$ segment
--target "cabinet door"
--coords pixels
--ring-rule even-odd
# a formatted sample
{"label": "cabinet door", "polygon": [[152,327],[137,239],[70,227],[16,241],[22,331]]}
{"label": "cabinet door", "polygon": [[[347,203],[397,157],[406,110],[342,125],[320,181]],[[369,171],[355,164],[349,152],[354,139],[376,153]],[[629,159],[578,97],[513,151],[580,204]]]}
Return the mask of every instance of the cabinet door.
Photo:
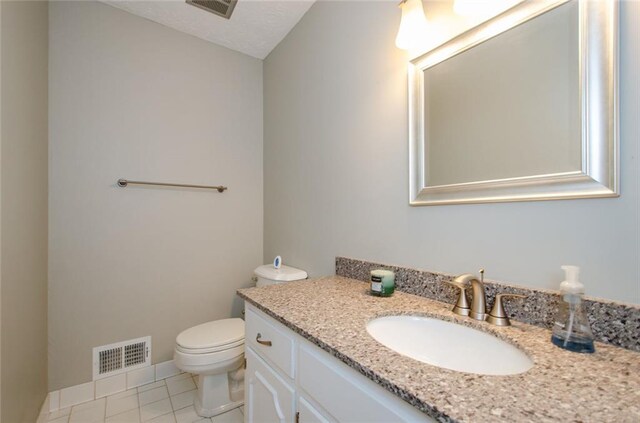
{"label": "cabinet door", "polygon": [[331,420],[328,419],[307,400],[301,396],[298,400],[298,406],[299,414],[298,423],[331,423]]}
{"label": "cabinet door", "polygon": [[327,413],[338,421],[351,423],[356,422],[380,423],[399,422],[436,422],[428,416],[395,396],[319,348],[303,340],[299,343],[298,356],[298,385],[304,393],[314,400]]}
{"label": "cabinet door", "polygon": [[245,417],[247,423],[288,423],[293,422],[295,410],[294,397],[294,389],[273,370],[250,348],[246,348],[247,367],[245,377]]}

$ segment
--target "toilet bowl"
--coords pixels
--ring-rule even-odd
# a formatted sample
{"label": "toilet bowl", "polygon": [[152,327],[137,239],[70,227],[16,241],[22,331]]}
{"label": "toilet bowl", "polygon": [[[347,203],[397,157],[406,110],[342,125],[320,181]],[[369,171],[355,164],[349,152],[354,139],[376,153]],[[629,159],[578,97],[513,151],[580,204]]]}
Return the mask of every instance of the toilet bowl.
{"label": "toilet bowl", "polygon": [[[244,339],[245,335],[244,322],[241,318],[231,318],[204,323],[185,330],[178,335],[174,352],[174,363],[180,370],[198,375],[198,392],[194,401],[196,413],[203,417],[212,417],[244,405]],[[265,265],[254,269],[258,287],[283,283],[307,278],[307,272],[284,265],[277,269],[270,265]]]}
{"label": "toilet bowl", "polygon": [[183,331],[178,335],[174,352],[174,361],[176,366],[183,371],[198,375],[199,381],[197,394],[194,403],[197,414],[204,417],[212,417],[243,405],[244,390],[243,386],[244,340],[244,321],[239,318],[232,318],[208,322]]}

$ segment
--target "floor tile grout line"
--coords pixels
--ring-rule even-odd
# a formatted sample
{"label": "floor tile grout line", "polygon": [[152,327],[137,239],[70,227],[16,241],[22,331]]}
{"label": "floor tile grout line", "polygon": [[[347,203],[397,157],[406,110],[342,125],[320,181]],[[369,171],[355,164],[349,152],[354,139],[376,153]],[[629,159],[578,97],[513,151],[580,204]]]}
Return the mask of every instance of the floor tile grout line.
{"label": "floor tile grout line", "polygon": [[[174,410],[174,413],[178,411],[180,411],[190,407],[194,407],[194,411],[195,409],[195,408],[193,404],[190,404],[186,406],[176,410]],[[204,416],[203,419],[205,418]]]}
{"label": "floor tile grout line", "polygon": [[[162,398],[159,400],[144,404],[144,406],[157,402],[158,402],[171,397],[169,394],[168,389],[165,384],[165,390],[167,394],[167,397],[163,398]],[[143,405],[140,402],[140,395],[141,393],[139,393],[138,396],[138,402],[140,409]],[[162,387],[160,387],[152,389],[153,390],[161,388]],[[152,391],[151,390],[147,391],[142,391],[144,392],[142,393]]]}
{"label": "floor tile grout line", "polygon": [[[128,410],[122,411],[113,415],[107,417],[106,415],[105,417],[105,421],[109,418],[113,418],[117,416],[119,416],[123,414],[128,413],[132,411],[137,409],[140,415],[140,408],[139,403],[138,401],[138,406],[130,409]],[[105,412],[106,414],[106,411]]]}
{"label": "floor tile grout line", "polygon": [[160,417],[165,416],[169,414],[173,414],[175,420],[175,413],[172,409],[172,411],[154,417],[148,420],[144,421],[142,419],[142,414],[140,410],[140,416],[139,418],[140,422],[145,423],[151,421]]}
{"label": "floor tile grout line", "polygon": [[163,401],[167,399],[170,399],[170,397],[165,397],[167,398],[163,398],[159,399],[159,400],[144,404],[145,405],[140,405],[140,402],[139,404],[139,408],[142,408],[143,406],[147,407],[146,406],[159,402]]}
{"label": "floor tile grout line", "polygon": [[166,415],[170,413],[167,413],[162,415],[156,416],[148,420],[142,420],[142,417],[140,416],[139,422],[144,423],[150,422],[158,418]]}

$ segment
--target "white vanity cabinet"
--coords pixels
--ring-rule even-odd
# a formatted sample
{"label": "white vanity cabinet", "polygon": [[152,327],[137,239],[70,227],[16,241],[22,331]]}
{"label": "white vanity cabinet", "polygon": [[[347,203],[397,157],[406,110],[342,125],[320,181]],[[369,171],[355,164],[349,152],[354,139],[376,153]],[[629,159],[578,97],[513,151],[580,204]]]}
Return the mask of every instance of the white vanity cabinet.
{"label": "white vanity cabinet", "polygon": [[295,422],[305,423],[358,422],[404,422],[435,421],[329,354],[247,303],[246,308],[246,349],[247,369],[245,375],[245,419],[246,423]]}
{"label": "white vanity cabinet", "polygon": [[290,422],[294,420],[295,411],[294,388],[291,383],[284,379],[276,372],[250,348],[246,348],[246,354],[247,366],[245,376],[245,420],[251,422]]}

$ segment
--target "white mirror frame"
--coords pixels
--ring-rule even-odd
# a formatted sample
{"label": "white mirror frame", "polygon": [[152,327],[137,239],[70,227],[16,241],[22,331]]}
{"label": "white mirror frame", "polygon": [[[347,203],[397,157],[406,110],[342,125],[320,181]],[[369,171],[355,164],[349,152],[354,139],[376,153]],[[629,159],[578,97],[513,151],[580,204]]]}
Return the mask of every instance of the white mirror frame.
{"label": "white mirror frame", "polygon": [[452,57],[541,14],[565,3],[570,0],[538,0],[523,2],[502,14],[470,30],[415,59],[409,65],[409,114],[410,206],[498,202],[529,201],[619,196],[618,141],[618,6],[616,0],[579,0],[579,65],[582,160],[581,170],[568,172],[494,180],[477,181],[436,186],[428,186],[425,179],[424,70]]}

